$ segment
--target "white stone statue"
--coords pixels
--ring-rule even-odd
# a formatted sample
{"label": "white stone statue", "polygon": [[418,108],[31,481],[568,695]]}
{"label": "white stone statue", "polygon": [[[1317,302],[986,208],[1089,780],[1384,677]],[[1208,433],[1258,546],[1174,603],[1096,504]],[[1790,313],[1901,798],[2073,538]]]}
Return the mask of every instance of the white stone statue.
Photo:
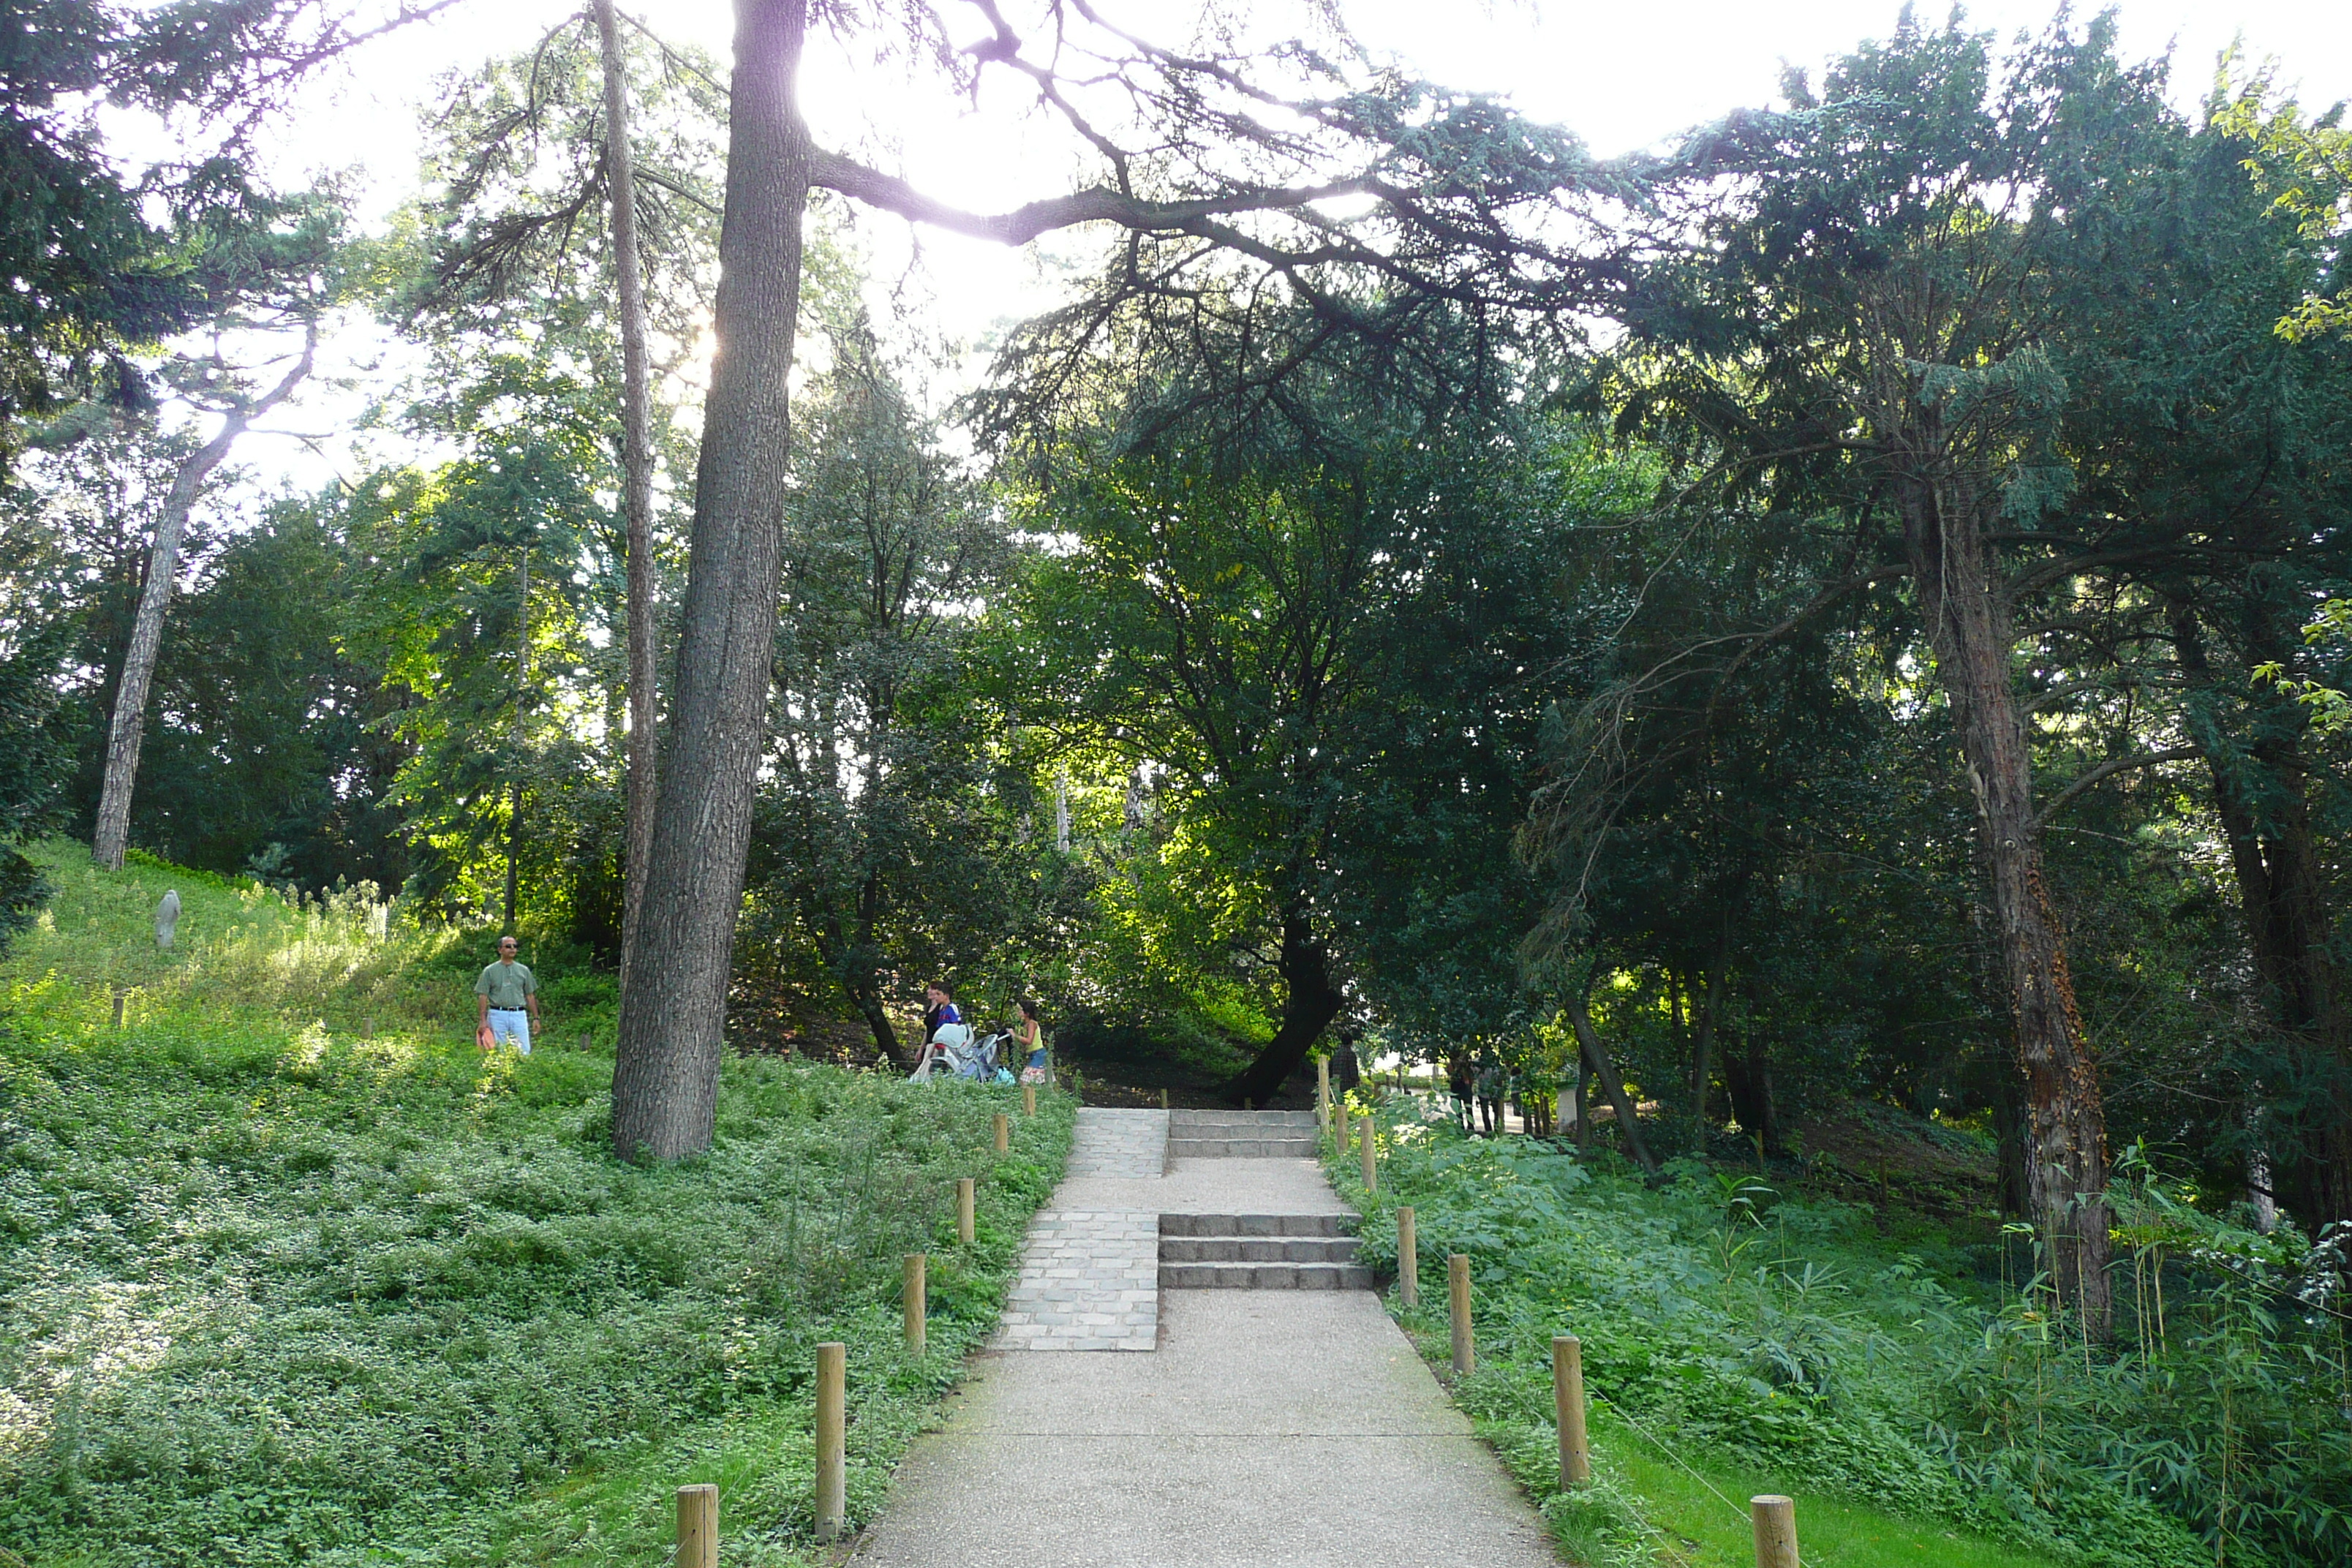
{"label": "white stone statue", "polygon": [[181,900],[176,889],[168,889],[160,902],[155,919],[155,937],[159,948],[168,949],[173,945],[176,923],[181,912]]}

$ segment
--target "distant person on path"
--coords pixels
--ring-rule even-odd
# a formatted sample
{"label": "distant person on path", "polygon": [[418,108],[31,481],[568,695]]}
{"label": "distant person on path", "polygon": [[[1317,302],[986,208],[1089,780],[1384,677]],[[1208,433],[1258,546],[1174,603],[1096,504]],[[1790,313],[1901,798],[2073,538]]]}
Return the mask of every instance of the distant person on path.
{"label": "distant person on path", "polygon": [[1456,1051],[1446,1058],[1448,1086],[1457,1123],[1466,1136],[1475,1131],[1472,1104],[1475,1089],[1474,1074],[1467,1055]]}
{"label": "distant person on path", "polygon": [[925,1038],[918,1066],[910,1077],[915,1081],[929,1082],[933,1067],[946,1058],[950,1046],[960,1047],[970,1038],[953,999],[950,984],[942,980],[931,983],[926,987]]}
{"label": "distant person on path", "polygon": [[1486,1136],[1494,1137],[1503,1125],[1503,1100],[1506,1089],[1506,1076],[1499,1063],[1490,1054],[1481,1053],[1475,1080],[1475,1093],[1480,1120]]}
{"label": "distant person on path", "polygon": [[522,1056],[531,1054],[530,1033],[540,1023],[535,977],[528,967],[517,961],[519,943],[511,934],[499,939],[499,960],[484,967],[475,987],[478,1002],[478,1041],[485,1050],[510,1041]]}
{"label": "distant person on path", "polygon": [[1024,1082],[1041,1083],[1046,1079],[1045,1049],[1037,1004],[1034,998],[1017,998],[1018,1016],[1011,1032],[1016,1047],[1024,1057],[1021,1076]]}
{"label": "distant person on path", "polygon": [[1337,1045],[1332,1053],[1332,1065],[1339,1089],[1343,1094],[1357,1089],[1361,1083],[1360,1066],[1356,1048],[1357,1033],[1352,1027],[1343,1026],[1337,1031]]}
{"label": "distant person on path", "polygon": [[962,1022],[960,1011],[952,1000],[951,985],[946,981],[934,981],[926,987],[925,1037],[927,1041],[935,1038],[940,1026],[946,1024],[959,1024]]}

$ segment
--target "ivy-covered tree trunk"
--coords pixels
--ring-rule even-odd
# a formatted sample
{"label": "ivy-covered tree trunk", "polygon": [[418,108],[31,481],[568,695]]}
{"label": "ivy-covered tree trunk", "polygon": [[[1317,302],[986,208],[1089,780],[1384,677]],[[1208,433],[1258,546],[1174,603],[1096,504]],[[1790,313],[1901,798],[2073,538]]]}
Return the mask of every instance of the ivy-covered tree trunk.
{"label": "ivy-covered tree trunk", "polygon": [[2027,1105],[2026,1152],[2033,1214],[2050,1251],[2050,1274],[2063,1300],[2078,1310],[2092,1338],[2105,1338],[2109,1323],[2107,1171],[2103,1099],[2076,1005],[2063,931],[2046,888],[2025,724],[2010,677],[2014,637],[2007,592],[1993,570],[1987,528],[1997,521],[1999,503],[1947,460],[1945,437],[1929,419],[1895,485],[1919,604],[1977,800],[1981,847]]}
{"label": "ivy-covered tree trunk", "polygon": [[808,18],[807,0],[738,0],[726,198],[713,327],[718,347],[706,408],[666,764],[660,777],[635,939],[625,953],[614,1096],[614,1143],[624,1157],[677,1158],[708,1147],[714,1122],[734,933],[741,900],[758,764],[764,742],[779,597],[779,560],[789,443],[788,382],[793,353],[812,146],[796,102],[796,79]]}

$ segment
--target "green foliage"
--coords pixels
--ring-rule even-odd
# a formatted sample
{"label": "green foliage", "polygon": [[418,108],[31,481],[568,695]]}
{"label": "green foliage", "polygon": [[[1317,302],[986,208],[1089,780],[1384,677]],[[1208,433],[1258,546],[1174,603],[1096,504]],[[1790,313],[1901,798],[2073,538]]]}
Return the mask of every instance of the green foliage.
{"label": "green foliage", "polygon": [[58,618],[0,626],[0,842],[18,841],[58,826],[72,763],[73,715],[65,703],[58,682],[71,639],[71,624]]}
{"label": "green foliage", "polygon": [[[1799,1193],[1771,1201],[1756,1177],[1693,1168],[1660,1189],[1519,1140],[1465,1140],[1450,1127],[1388,1116],[1380,1194],[1366,1195],[1342,1162],[1330,1173],[1366,1211],[1366,1258],[1393,1267],[1395,1205],[1415,1206],[1425,1307],[1403,1318],[1434,1357],[1444,1344],[1443,1274],[1428,1272],[1451,1251],[1472,1257],[1481,1370],[1455,1393],[1504,1448],[1549,1449],[1549,1337],[1579,1334],[1605,1451],[1654,1468],[1681,1454],[1711,1473],[1731,1468],[1914,1518],[1933,1518],[2071,1562],[2169,1565],[2211,1562],[2218,1546],[2233,1561],[2318,1565],[2342,1560],[2352,1521],[2352,1468],[2331,1436],[2344,1352],[2323,1285],[2328,1263],[2292,1238],[2264,1238],[2219,1220],[2150,1177],[2117,1199],[2143,1313],[2116,1350],[2087,1349],[2039,1295],[1981,1278],[1997,1247],[1935,1231],[1884,1239],[1856,1207]],[[1595,1553],[1603,1562],[1645,1548],[1624,1531],[1633,1485],[1607,1461],[1592,1530],[1633,1542]],[[2159,1330],[2153,1304],[2160,1278],[2170,1317]]]}
{"label": "green foliage", "polygon": [[[47,943],[0,972],[0,1542],[35,1563],[352,1563],[411,1557],[446,1563],[642,1561],[664,1549],[675,1485],[724,1479],[730,1561],[780,1563],[810,1559],[812,1345],[834,1338],[850,1344],[852,1516],[870,1518],[895,1462],[997,1314],[1027,1218],[1057,1177],[1071,1123],[1067,1100],[1048,1094],[1005,1158],[991,1153],[989,1120],[1005,1098],[763,1058],[728,1064],[713,1152],[658,1172],[615,1163],[604,1139],[610,1058],[564,1047],[567,1022],[611,1007],[610,983],[543,969],[552,1036],[532,1058],[478,1056],[466,1040],[467,953],[394,928],[378,936],[356,907],[295,909],[269,892],[183,878],[184,952],[138,955],[138,930],[168,871],[92,872],[61,893]],[[899,1256],[909,1249],[933,1253],[929,1356],[908,1363],[897,1344]],[[110,1028],[107,988],[48,961],[75,958],[143,983],[121,1033]],[[978,1241],[954,1242],[954,1178],[982,1176]],[[350,990],[384,1008],[370,1038],[315,1021],[358,1010]]]}
{"label": "green foliage", "polygon": [[[822,1005],[856,1013],[880,1052],[899,1053],[885,1003],[901,1001],[908,983],[945,976],[1002,1012],[1051,913],[1053,879],[1033,853],[1036,794],[1012,759],[992,705],[972,700],[966,668],[975,624],[1001,590],[1013,552],[1003,518],[943,447],[941,434],[861,317],[835,325],[832,368],[814,379],[801,405],[783,573],[784,616],[775,660],[778,700],[756,831],[753,941],[772,953],[809,951],[829,983]],[[1016,808],[1030,812],[1030,844],[1022,843]]]}
{"label": "green foliage", "polygon": [[[312,67],[333,58],[351,38],[340,8],[305,0],[132,6],[95,0],[26,0],[8,12],[8,91],[0,101],[0,189],[8,193],[0,237],[0,471],[27,437],[22,420],[67,411],[65,422],[30,432],[37,442],[76,438],[75,399],[87,398],[132,414],[150,406],[152,395],[131,356],[210,317],[270,271],[254,264],[282,209],[257,186],[247,160],[231,154],[257,119]],[[104,106],[171,118],[184,141],[174,155],[121,159],[107,143],[98,110]]]}

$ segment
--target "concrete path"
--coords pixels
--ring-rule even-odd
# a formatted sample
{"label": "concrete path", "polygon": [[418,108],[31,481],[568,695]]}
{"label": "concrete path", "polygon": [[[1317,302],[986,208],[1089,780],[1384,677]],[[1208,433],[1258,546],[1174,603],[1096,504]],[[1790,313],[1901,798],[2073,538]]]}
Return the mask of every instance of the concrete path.
{"label": "concrete path", "polygon": [[[1369,1290],[1166,1289],[1157,1291],[1155,1353],[1034,1355],[1034,1334],[978,1358],[942,1431],[919,1438],[898,1474],[887,1509],[854,1551],[854,1562],[879,1568],[1108,1568],[1113,1564],[1178,1568],[1558,1568],[1548,1531]],[[1168,1215],[1346,1215],[1311,1160],[1176,1159],[1160,1177],[1072,1172],[1046,1212],[1063,1216]],[[1080,1144],[1116,1131],[1081,1110]],[[1051,1247],[1054,1230],[1033,1230],[1032,1253]],[[1101,1163],[1149,1163],[1129,1152]]]}

